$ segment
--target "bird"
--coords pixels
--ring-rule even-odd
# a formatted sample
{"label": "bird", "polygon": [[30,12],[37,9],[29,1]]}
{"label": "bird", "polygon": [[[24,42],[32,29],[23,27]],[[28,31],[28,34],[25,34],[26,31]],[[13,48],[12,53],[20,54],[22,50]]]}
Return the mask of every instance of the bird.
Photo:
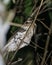
{"label": "bird", "polygon": [[[30,44],[31,39],[34,33],[35,34],[36,28],[37,27],[36,24],[34,23],[31,25],[32,21],[28,21],[28,19],[25,24],[22,25],[22,27],[19,30],[16,31],[16,33],[9,40],[6,46],[3,48],[3,51],[5,52],[5,51],[8,51],[8,52],[13,52],[13,51],[16,51],[17,49],[19,50],[20,49],[22,48],[29,45]],[[30,25],[32,26],[30,27]],[[27,32],[27,30],[29,31]],[[23,39],[23,42],[22,42]],[[29,27],[30,27],[30,28]],[[29,29],[29,30],[28,30]]]}

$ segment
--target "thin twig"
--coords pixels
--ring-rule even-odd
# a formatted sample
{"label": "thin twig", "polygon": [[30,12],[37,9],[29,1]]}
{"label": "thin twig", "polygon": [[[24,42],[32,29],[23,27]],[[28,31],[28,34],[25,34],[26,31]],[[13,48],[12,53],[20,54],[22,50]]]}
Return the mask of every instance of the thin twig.
{"label": "thin twig", "polygon": [[11,22],[10,23],[11,26],[22,27],[24,25],[20,24]]}
{"label": "thin twig", "polygon": [[50,65],[52,65],[52,55],[51,58]]}
{"label": "thin twig", "polygon": [[49,27],[40,20],[38,18],[37,21],[39,21],[45,28],[49,30]]}
{"label": "thin twig", "polygon": [[52,23],[51,23],[49,31],[49,35],[47,37],[45,48],[45,50],[42,61],[40,65],[44,65],[47,53],[48,46],[49,44],[50,37],[52,30],[51,32],[52,28]]}
{"label": "thin twig", "polygon": [[41,47],[37,44],[36,45],[33,41],[31,41],[35,46],[41,49],[45,49]]}
{"label": "thin twig", "polygon": [[52,53],[52,51],[51,51],[48,56],[46,60],[46,62],[47,62]]}
{"label": "thin twig", "polygon": [[43,4],[43,8],[40,10],[42,11],[48,7],[48,4],[46,4],[50,1],[49,0],[45,0]]}
{"label": "thin twig", "polygon": [[44,10],[39,13],[39,15],[45,13],[47,11],[51,11],[52,9],[52,8],[48,8]]}
{"label": "thin twig", "polygon": [[[37,53],[41,60],[44,58],[38,53]],[[47,65],[46,61],[45,60],[45,65]]]}
{"label": "thin twig", "polygon": [[41,2],[36,15],[34,19],[34,23],[36,21],[37,17],[39,14],[41,8],[44,0],[41,0]]}

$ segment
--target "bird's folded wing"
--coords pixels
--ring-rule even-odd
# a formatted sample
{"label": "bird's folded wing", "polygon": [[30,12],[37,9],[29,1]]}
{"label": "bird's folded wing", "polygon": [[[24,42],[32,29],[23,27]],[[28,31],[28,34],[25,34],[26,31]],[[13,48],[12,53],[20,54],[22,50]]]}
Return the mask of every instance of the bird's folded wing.
{"label": "bird's folded wing", "polygon": [[[11,37],[11,38],[8,42],[8,43],[4,48],[3,50],[5,51],[12,52],[10,51],[15,51],[15,50],[23,48],[25,46],[29,45],[29,44],[34,33],[35,30],[36,32],[36,26],[37,28],[36,24],[32,24],[32,26],[29,22],[28,24],[24,24],[20,30],[15,33],[13,37]],[[30,27],[30,25],[31,25],[31,26]],[[23,41],[23,42],[22,43],[22,41]]]}

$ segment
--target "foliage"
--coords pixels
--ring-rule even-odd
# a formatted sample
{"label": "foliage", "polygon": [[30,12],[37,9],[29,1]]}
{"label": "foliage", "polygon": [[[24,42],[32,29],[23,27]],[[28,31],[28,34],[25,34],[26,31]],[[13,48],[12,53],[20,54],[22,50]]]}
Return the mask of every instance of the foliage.
{"label": "foliage", "polygon": [[[12,61],[12,64],[13,62],[17,61],[18,58],[22,58],[22,61],[19,62],[17,62],[18,65],[38,65],[38,64],[35,64],[39,62],[39,63],[41,62],[41,59],[39,59],[39,58],[43,57],[44,49],[39,48],[38,46],[36,47],[36,45],[35,44],[39,45],[40,47],[45,48],[45,43],[46,43],[47,35],[48,35],[48,29],[46,27],[44,27],[44,25],[43,26],[41,22],[39,22],[39,19],[40,21],[43,21],[44,24],[49,27],[49,28],[52,21],[52,11],[46,11],[44,12],[44,10],[46,10],[46,8],[52,8],[52,1],[51,0],[47,3],[45,5],[48,4],[48,6],[43,10],[42,14],[39,15],[38,17],[38,19],[36,23],[37,24],[37,31],[36,31],[36,35],[35,35],[32,37],[32,41],[34,42],[34,44],[32,42],[30,43],[32,46],[28,46],[21,49],[17,53],[13,61]],[[39,6],[40,3],[39,3],[41,0],[39,1],[39,0],[36,1],[36,0],[24,0],[21,5],[19,0],[19,4],[16,5],[19,7],[17,8],[18,9],[14,19],[13,22],[15,22],[15,23],[23,24],[28,19],[28,17],[30,17],[31,14],[31,15],[35,8],[37,8],[37,6]],[[14,31],[16,31],[16,28],[18,30],[19,28],[18,27],[15,27],[13,26],[11,28],[9,32],[10,34],[14,33]],[[14,7],[16,3],[13,3],[11,2],[9,3],[8,8],[9,8],[9,10],[12,8],[14,9],[15,7]],[[50,48],[48,48],[48,54],[47,54],[47,58],[51,52],[51,50],[50,50],[52,46],[51,46],[52,45],[50,41],[49,46],[51,46]],[[13,55],[13,53],[11,53],[9,54],[10,56],[8,58],[9,60],[8,62],[10,62],[11,56]],[[36,5],[35,8],[33,9],[34,4],[36,3]],[[37,61],[37,57],[38,57],[39,60]],[[37,56],[39,53],[40,57],[39,56]],[[48,62],[46,62],[49,65],[49,63]],[[44,5],[42,6],[43,9]],[[50,55],[50,58],[51,58],[51,55]],[[48,58],[48,60],[51,63]],[[34,17],[32,17],[33,19]],[[13,32],[11,33],[11,31]],[[40,34],[40,36],[38,36]],[[34,48],[35,46],[36,48]],[[49,3],[49,2],[51,2]],[[11,5],[9,6],[9,5]],[[45,34],[45,33],[47,33]],[[47,0],[46,0],[47,1]],[[50,4],[51,3],[51,4]],[[38,37],[37,37],[38,36]],[[45,37],[46,36],[46,37]],[[10,37],[9,37],[10,38]],[[33,46],[33,47],[32,47]],[[16,64],[15,64],[16,65]]]}

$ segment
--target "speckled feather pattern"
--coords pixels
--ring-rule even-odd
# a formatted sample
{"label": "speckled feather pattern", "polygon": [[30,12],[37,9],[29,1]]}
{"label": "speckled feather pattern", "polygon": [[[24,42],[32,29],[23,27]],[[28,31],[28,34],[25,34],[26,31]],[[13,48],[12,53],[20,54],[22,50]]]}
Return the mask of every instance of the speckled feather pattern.
{"label": "speckled feather pattern", "polygon": [[[36,33],[33,31],[36,31],[36,24],[31,26],[26,36],[25,35],[27,31],[29,27],[29,24],[28,27],[25,23],[25,28],[24,26],[22,30],[21,28],[21,31],[17,31],[11,39],[9,40],[8,45],[5,46],[4,50],[9,52],[14,51],[18,48],[19,44],[20,45],[19,49],[24,48],[22,47],[28,46],[34,33]],[[24,38],[22,45],[21,43],[20,43],[23,38]],[[24,32],[23,30],[24,29]],[[25,36],[25,39],[24,37]]]}

